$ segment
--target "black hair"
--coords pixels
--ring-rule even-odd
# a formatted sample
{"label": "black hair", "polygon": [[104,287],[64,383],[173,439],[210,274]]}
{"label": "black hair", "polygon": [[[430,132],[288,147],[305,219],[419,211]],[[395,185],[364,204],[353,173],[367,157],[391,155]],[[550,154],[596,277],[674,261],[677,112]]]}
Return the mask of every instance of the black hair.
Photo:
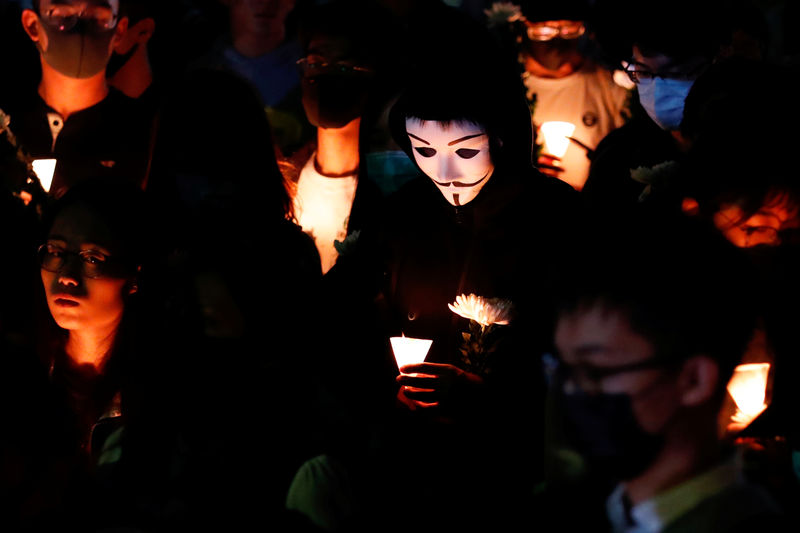
{"label": "black hair", "polygon": [[754,272],[743,251],[733,246],[718,232],[695,219],[678,214],[668,217],[662,212],[647,211],[642,206],[614,215],[597,216],[595,223],[586,232],[560,273],[557,310],[562,317],[598,305],[608,309],[622,312],[634,330],[651,342],[658,357],[680,361],[695,355],[707,355],[719,364],[721,394],[735,366],[740,362],[756,326],[757,292]]}
{"label": "black hair", "polygon": [[643,2],[636,0],[597,0],[593,7],[592,19],[597,38],[602,48],[619,61],[630,59],[632,45],[637,45],[646,56],[657,54],[667,55],[677,61],[682,61],[696,57],[704,57],[710,60],[718,55],[722,46],[730,42],[731,32],[730,5],[733,0],[707,0],[700,2],[692,0],[658,0]]}
{"label": "black hair", "polygon": [[800,113],[789,104],[790,71],[769,61],[736,57],[731,57],[715,63],[695,81],[686,99],[681,132],[692,144],[685,161],[686,172],[683,176],[682,193],[698,200],[702,215],[711,216],[724,204],[736,204],[741,208],[743,219],[747,219],[763,206],[772,202],[787,201],[795,207],[800,207],[800,188],[794,175],[794,137],[784,132],[784,125],[797,123]]}
{"label": "black hair", "polygon": [[[172,85],[161,108],[151,173],[147,189],[168,203],[178,202],[175,207],[182,207],[176,180],[178,174],[182,173],[206,179],[219,186],[200,200],[204,206],[227,209],[231,216],[244,215],[256,215],[263,220],[276,220],[291,216],[292,204],[277,162],[270,122],[264,110],[264,105],[255,89],[245,80],[232,72],[213,68],[196,68],[188,71]],[[198,184],[192,194],[201,195],[206,191]],[[219,194],[223,189],[227,197]]]}
{"label": "black hair", "polygon": [[484,27],[477,27],[470,21],[453,17],[452,24],[446,28],[440,28],[437,35],[422,36],[402,92],[390,111],[389,124],[395,142],[413,157],[405,125],[407,117],[447,123],[468,122],[484,127],[489,137],[491,157],[495,166],[527,168],[532,164],[532,123],[523,85],[516,67],[501,50],[493,35]]}
{"label": "black hair", "polygon": [[140,21],[147,18],[152,18],[157,20],[161,14],[160,9],[163,5],[163,0],[120,0],[119,17],[128,17],[131,26]]}

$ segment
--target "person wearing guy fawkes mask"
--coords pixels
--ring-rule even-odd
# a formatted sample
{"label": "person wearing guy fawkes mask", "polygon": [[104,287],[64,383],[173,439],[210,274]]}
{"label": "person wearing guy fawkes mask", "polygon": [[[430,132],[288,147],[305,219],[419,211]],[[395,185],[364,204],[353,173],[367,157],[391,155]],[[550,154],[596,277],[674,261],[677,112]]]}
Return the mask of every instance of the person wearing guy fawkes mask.
{"label": "person wearing guy fawkes mask", "polygon": [[[749,479],[742,467],[742,449],[720,428],[721,410],[733,368],[740,363],[756,324],[757,289],[739,282],[753,274],[744,255],[713,230],[695,220],[676,216],[671,221],[642,209],[603,218],[575,250],[573,267],[560,272],[558,315],[554,335],[556,354],[547,365],[555,424],[551,426],[553,438],[549,456],[554,466],[547,488],[536,501],[537,509],[556,518],[557,530],[580,530],[653,533],[700,531],[788,531],[786,517],[767,490]],[[589,272],[581,270],[578,262],[601,255],[605,259]],[[570,515],[568,510],[580,508],[583,512]]]}
{"label": "person wearing guy fawkes mask", "polygon": [[106,69],[113,50],[127,30],[128,19],[119,15],[119,0],[103,0],[54,2],[50,0],[34,0],[30,9],[23,9],[21,17],[22,26],[39,53],[41,76],[36,93],[21,99],[7,111],[16,126],[15,133],[23,150],[33,159],[55,158],[57,162],[49,191],[52,196],[58,196],[83,176],[97,173],[141,183],[146,169],[149,140],[149,122],[137,113],[133,101],[106,83]]}

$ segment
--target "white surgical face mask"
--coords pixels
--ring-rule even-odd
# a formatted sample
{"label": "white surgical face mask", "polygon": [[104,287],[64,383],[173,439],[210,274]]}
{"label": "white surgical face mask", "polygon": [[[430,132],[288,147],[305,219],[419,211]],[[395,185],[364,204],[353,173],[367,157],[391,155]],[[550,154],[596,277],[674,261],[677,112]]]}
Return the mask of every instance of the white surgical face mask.
{"label": "white surgical face mask", "polygon": [[684,106],[685,100],[695,80],[685,80],[654,77],[647,79],[642,79],[638,85],[638,90],[640,103],[652,120],[665,130],[678,130],[683,117]]}
{"label": "white surgical face mask", "polygon": [[409,136],[415,161],[423,172],[430,177],[449,203],[455,206],[465,205],[474,199],[492,175],[494,168],[489,152],[489,140],[485,129],[475,124],[467,122],[452,122],[448,124],[434,121],[423,121],[410,117],[406,122],[406,130]]}

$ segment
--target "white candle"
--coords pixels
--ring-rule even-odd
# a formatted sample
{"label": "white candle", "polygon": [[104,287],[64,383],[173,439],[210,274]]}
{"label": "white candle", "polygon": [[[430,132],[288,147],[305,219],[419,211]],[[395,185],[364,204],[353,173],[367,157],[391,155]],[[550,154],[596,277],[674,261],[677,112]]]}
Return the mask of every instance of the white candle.
{"label": "white candle", "polygon": [[431,339],[408,338],[410,337],[400,336],[402,337],[391,337],[390,340],[393,352],[397,363],[398,369],[406,365],[422,363],[425,359],[432,343]]}
{"label": "white candle", "polygon": [[45,192],[49,192],[51,186],[57,159],[38,159],[33,161],[32,162],[32,166]]}
{"label": "white candle", "polygon": [[737,407],[737,411],[732,417],[733,425],[739,427],[745,427],[757,417],[767,406],[765,401],[767,382],[770,365],[769,363],[752,363],[739,365],[735,368],[734,373],[726,387]]}
{"label": "white candle", "polygon": [[540,125],[540,130],[544,138],[544,153],[558,157],[563,157],[568,148],[570,140],[567,138],[572,135],[575,129],[575,125],[569,122],[555,121],[548,121]]}

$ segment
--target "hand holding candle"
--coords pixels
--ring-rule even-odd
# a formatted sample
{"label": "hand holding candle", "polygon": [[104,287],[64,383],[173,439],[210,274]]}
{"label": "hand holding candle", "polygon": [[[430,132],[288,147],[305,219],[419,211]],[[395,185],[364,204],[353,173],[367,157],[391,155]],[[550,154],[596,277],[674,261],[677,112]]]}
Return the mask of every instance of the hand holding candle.
{"label": "hand holding candle", "polygon": [[570,141],[569,137],[572,135],[575,129],[575,125],[569,122],[553,121],[548,121],[540,125],[539,130],[543,137],[543,142],[542,151],[538,159],[537,164],[540,171],[545,174],[557,178],[564,169],[560,165],[560,161],[568,149]]}

